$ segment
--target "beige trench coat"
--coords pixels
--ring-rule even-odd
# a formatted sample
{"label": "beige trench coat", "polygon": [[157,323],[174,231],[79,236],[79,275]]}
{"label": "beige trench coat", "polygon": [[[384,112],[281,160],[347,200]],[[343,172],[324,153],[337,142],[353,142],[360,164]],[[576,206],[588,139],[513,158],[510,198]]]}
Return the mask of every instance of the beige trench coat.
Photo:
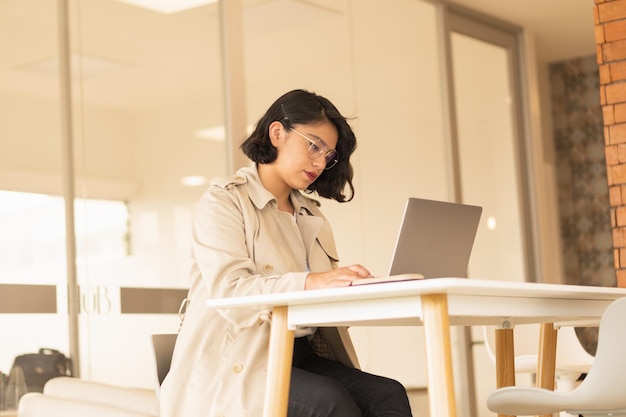
{"label": "beige trench coat", "polygon": [[[261,185],[256,167],[240,169],[234,177],[215,180],[199,201],[193,227],[193,261],[188,306],[175,348],[170,372],[163,383],[160,391],[161,417],[261,417],[266,381],[270,317],[266,309],[234,309],[212,310],[204,306],[206,299],[303,290],[308,266],[311,271],[326,271],[335,267],[338,259],[330,225],[318,208],[318,203],[295,190],[290,197],[298,215],[296,223],[293,215],[278,211],[275,198]],[[359,366],[346,328],[324,328],[322,333],[329,345],[331,358],[352,366]]]}

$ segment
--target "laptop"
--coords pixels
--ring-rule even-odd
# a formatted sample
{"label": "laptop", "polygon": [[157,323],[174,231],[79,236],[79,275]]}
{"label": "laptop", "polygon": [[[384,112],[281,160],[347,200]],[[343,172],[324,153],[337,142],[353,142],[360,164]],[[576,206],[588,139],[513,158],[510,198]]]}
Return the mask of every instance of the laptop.
{"label": "laptop", "polygon": [[[356,280],[353,285],[409,279],[447,277],[466,277],[468,264],[483,207],[417,198],[409,198],[406,204],[389,271],[387,277]],[[413,274],[419,274],[416,278]]]}

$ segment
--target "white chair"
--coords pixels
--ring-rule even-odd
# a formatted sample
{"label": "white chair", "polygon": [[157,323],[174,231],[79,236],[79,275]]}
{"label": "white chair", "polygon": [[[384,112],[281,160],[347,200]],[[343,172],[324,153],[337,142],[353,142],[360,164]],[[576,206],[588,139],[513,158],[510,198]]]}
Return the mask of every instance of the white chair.
{"label": "white chair", "polygon": [[487,398],[487,406],[492,412],[509,415],[539,415],[555,413],[564,411],[576,415],[626,417],[626,357],[623,353],[626,346],[626,297],[611,303],[603,315],[600,323],[597,349],[595,359],[584,380],[574,390],[567,392],[558,392],[540,388],[515,386],[498,389]]}
{"label": "white chair", "polygon": [[[573,327],[567,326],[558,329],[555,373],[556,391],[567,392],[575,388],[576,382],[582,374],[588,372],[595,358],[587,352],[580,342]],[[537,372],[540,329],[540,325],[536,324],[515,325],[514,332],[514,366],[516,373],[533,374]],[[484,334],[485,346],[489,357],[495,364],[495,326],[484,326]]]}
{"label": "white chair", "polygon": [[158,397],[161,384],[169,371],[173,351],[177,334],[153,334],[152,339],[152,345],[156,363],[157,382],[155,390],[142,388],[124,387],[67,377],[59,377],[49,380],[45,385],[43,393],[28,393],[22,396],[19,402],[18,417],[129,417],[154,417],[159,415]]}
{"label": "white chair", "polygon": [[51,379],[44,386],[43,393],[33,392],[25,394],[20,400],[17,413],[17,417],[155,417],[159,415],[159,405],[157,397],[152,389],[125,387],[64,376]]}

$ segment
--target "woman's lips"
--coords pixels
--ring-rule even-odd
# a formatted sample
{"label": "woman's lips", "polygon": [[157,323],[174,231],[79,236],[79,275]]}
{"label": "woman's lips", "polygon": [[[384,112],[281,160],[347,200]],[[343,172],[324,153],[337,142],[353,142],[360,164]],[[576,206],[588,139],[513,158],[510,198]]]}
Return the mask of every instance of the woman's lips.
{"label": "woman's lips", "polygon": [[305,173],[309,179],[313,182],[317,178],[317,174],[312,172],[306,171],[305,172]]}

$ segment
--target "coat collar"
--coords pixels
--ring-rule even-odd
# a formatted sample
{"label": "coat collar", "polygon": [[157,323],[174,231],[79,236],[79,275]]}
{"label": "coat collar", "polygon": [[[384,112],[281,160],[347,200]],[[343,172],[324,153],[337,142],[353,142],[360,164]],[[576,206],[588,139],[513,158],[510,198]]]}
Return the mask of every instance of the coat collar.
{"label": "coat collar", "polygon": [[[269,202],[276,200],[275,196],[266,189],[261,182],[256,164],[239,169],[236,174],[239,177],[246,179],[245,186],[252,203],[259,209],[263,209]],[[318,202],[305,196],[298,190],[291,191],[291,200],[297,214],[308,215],[314,214],[314,207],[320,206]]]}
{"label": "coat collar", "polygon": [[[332,231],[330,225],[325,221],[318,208],[319,202],[304,195],[298,190],[291,191],[291,200],[296,212],[298,216],[297,221],[298,226],[302,234],[303,242],[309,253],[314,243],[318,239],[322,248],[333,261],[338,261],[337,251]],[[239,182],[244,186],[252,203],[260,210],[264,208],[269,203],[276,200],[275,196],[268,191],[263,185],[258,174],[256,164],[251,166],[239,169],[236,175]]]}

